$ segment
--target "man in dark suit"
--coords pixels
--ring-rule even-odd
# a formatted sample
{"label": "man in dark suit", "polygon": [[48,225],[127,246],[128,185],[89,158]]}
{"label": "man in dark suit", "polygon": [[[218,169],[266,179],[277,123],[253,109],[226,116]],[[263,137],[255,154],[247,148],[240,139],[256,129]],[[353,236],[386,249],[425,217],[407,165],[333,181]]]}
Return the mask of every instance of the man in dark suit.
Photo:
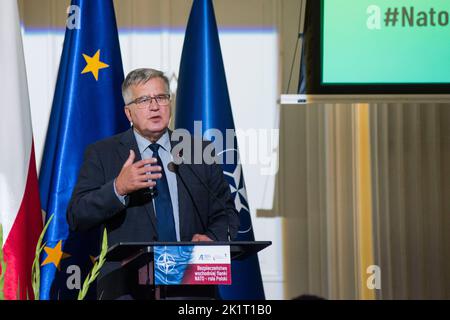
{"label": "man in dark suit", "polygon": [[[95,227],[104,226],[107,230],[109,247],[119,242],[172,241],[225,241],[236,236],[239,223],[238,215],[220,164],[207,164],[203,161],[193,164],[192,159],[183,159],[183,164],[173,165],[173,158],[181,156],[170,153],[178,143],[171,140],[172,132],[168,129],[171,113],[169,82],[162,72],[151,69],[138,69],[129,73],[121,87],[125,103],[125,113],[132,126],[128,131],[90,145],[86,150],[85,157],[67,212],[67,217],[70,228],[75,231],[84,231]],[[133,294],[129,289],[130,279],[119,272],[120,264],[108,263],[101,270],[98,294],[102,299],[111,299],[124,294]]]}

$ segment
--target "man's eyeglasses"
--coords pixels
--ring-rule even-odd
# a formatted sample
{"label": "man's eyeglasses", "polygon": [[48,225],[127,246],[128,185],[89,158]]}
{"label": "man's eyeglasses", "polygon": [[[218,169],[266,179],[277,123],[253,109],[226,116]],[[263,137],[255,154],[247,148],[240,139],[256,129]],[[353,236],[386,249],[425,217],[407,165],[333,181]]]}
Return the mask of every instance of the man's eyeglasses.
{"label": "man's eyeglasses", "polygon": [[153,100],[160,106],[166,106],[170,104],[171,98],[169,94],[161,94],[163,95],[158,95],[153,97],[149,96],[146,96],[140,97],[132,101],[125,106],[127,106],[131,104],[136,104],[136,105],[138,109],[142,109],[146,108],[150,106]]}

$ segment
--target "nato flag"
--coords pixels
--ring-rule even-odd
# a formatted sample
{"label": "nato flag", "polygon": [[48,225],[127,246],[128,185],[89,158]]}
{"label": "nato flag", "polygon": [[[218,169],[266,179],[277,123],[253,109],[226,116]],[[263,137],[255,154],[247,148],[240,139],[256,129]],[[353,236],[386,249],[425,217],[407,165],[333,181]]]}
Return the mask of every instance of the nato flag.
{"label": "nato flag", "polygon": [[[207,130],[214,129],[220,130],[225,138],[227,129],[235,129],[221,52],[216,21],[211,0],[194,0],[188,23],[183,48],[179,76],[177,94],[175,127],[187,129],[194,135],[194,121],[201,121],[203,134],[209,139]],[[232,286],[220,286],[220,293],[223,299],[265,299],[258,258],[256,255],[243,261],[232,261]],[[234,148],[225,152],[232,152],[234,161],[222,165],[225,176],[230,184],[231,190],[240,218],[240,228],[237,239],[239,241],[254,241],[254,237],[241,164],[237,163],[238,153],[237,142],[234,138]],[[225,150],[224,146],[219,146],[220,150]]]}
{"label": "nato flag", "polygon": [[127,129],[129,125],[123,111],[123,100],[121,96],[121,84],[124,78],[114,9],[112,0],[73,0],[69,9],[63,49],[45,145],[39,181],[42,206],[48,220],[50,216],[54,216],[44,238],[45,246],[41,261],[41,276],[40,299],[71,299],[77,296],[82,279],[93,266],[90,257],[98,255],[98,248],[91,245],[98,240],[98,232],[94,231],[90,234],[76,234],[69,231],[66,219],[66,209],[72,193],[83,158],[84,149],[89,144]]}

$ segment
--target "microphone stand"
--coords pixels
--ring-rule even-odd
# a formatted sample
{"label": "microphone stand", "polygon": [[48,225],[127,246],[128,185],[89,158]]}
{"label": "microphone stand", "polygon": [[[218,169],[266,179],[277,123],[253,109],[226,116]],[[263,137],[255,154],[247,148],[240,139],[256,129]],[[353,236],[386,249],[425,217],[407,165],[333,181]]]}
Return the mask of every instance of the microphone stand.
{"label": "microphone stand", "polygon": [[[227,219],[227,241],[231,241],[230,226],[229,216],[227,209],[225,205],[209,187],[197,173],[190,165],[184,165],[189,169],[208,192],[221,206]],[[180,164],[175,164],[174,162],[170,162],[167,167],[171,171],[178,175],[188,191],[195,205],[195,202],[190,192],[188,187],[179,171],[180,165],[183,164],[182,160]],[[202,227],[206,230],[197,207],[196,207],[200,220],[202,223]],[[217,239],[219,238],[211,231]]]}

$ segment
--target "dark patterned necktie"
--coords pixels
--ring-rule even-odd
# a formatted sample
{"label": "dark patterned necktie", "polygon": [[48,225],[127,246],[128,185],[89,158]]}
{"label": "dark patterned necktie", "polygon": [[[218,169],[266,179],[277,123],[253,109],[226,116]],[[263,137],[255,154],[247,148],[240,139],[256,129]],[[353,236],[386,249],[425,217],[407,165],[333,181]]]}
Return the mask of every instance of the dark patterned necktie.
{"label": "dark patterned necktie", "polygon": [[158,241],[177,241],[176,236],[175,226],[173,214],[173,209],[167,179],[163,165],[158,153],[160,145],[155,143],[148,146],[153,152],[152,157],[157,159],[157,164],[162,168],[161,172],[162,176],[161,178],[156,180],[156,184],[155,188],[157,189],[154,197],[157,223],[158,237]]}

